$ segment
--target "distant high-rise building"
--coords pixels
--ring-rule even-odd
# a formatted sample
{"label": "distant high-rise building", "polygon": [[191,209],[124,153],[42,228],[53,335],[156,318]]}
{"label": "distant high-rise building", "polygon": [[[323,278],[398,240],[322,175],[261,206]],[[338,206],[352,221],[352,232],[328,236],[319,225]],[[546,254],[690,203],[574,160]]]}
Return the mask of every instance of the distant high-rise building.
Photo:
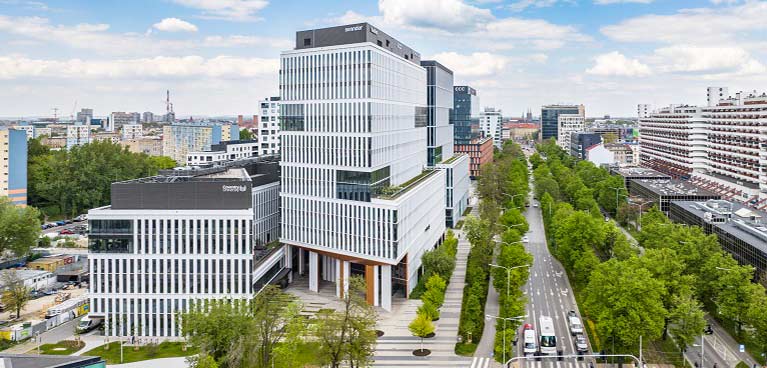
{"label": "distant high-rise building", "polygon": [[206,151],[210,150],[212,145],[217,144],[223,141],[228,141],[235,137],[239,140],[239,129],[236,124],[215,122],[189,122],[185,123],[176,123],[169,125],[163,126],[163,154],[174,159],[178,163],[182,165],[186,162],[188,152],[202,151]]}
{"label": "distant high-rise building", "polygon": [[10,129],[0,126],[0,168],[0,197],[9,197],[12,203],[19,206],[26,206],[27,202],[27,133],[23,130]]}
{"label": "distant high-rise building", "polygon": [[22,124],[24,125],[14,125],[13,124],[12,129],[24,131],[27,137],[27,140],[31,139],[35,137],[35,127],[32,125]]}
{"label": "distant high-rise building", "polygon": [[494,146],[500,148],[502,143],[502,128],[503,122],[501,110],[490,107],[484,109],[480,114],[479,121],[480,128],[485,138],[492,138]]}
{"label": "distant high-rise building", "polygon": [[142,115],[142,122],[147,123],[153,123],[154,121],[154,114],[151,112],[144,112]]}
{"label": "distant high-rise building", "polygon": [[259,102],[260,110],[260,116],[257,121],[254,115],[254,130],[257,134],[259,145],[259,151],[261,155],[272,155],[280,153],[280,112],[281,108],[280,101],[280,97],[269,97]]}
{"label": "distant high-rise building", "polygon": [[128,113],[122,112],[112,112],[109,116],[106,127],[104,127],[105,130],[111,132],[118,132],[123,125],[132,124],[140,124],[140,114],[135,112]]}
{"label": "distant high-rise building", "polygon": [[558,118],[559,114],[568,114],[572,115],[576,114],[585,118],[585,110],[584,105],[548,105],[542,107],[541,116],[541,139],[544,140],[551,138],[558,139],[559,135],[558,126],[559,128],[559,122]]}
{"label": "distant high-rise building", "polygon": [[454,128],[454,145],[464,144],[468,144],[474,139],[479,137],[479,125],[478,121],[480,113],[479,98],[476,90],[468,86],[454,86],[454,100],[453,109],[450,116],[450,122]]}
{"label": "distant high-rise building", "polygon": [[89,120],[93,118],[93,109],[84,108],[79,112],[77,112],[76,119],[76,121],[82,124],[88,124]]}

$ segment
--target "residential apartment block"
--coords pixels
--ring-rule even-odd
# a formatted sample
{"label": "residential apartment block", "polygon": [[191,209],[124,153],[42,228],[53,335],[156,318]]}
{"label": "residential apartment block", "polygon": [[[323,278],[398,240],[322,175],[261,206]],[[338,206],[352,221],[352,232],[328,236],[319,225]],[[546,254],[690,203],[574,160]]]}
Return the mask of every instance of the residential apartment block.
{"label": "residential apartment block", "polygon": [[490,107],[486,108],[480,113],[479,122],[480,129],[484,137],[488,138],[492,138],[494,146],[500,148],[502,143],[502,115],[501,110]]}
{"label": "residential apartment block", "polygon": [[694,184],[717,193],[726,199],[744,203],[759,208],[767,207],[767,148],[763,143],[766,135],[759,128],[767,123],[767,93],[738,93],[733,97],[722,98],[714,102],[713,98],[727,93],[727,88],[711,87],[708,91],[708,106],[671,106],[654,111],[649,117],[640,119],[640,159],[643,166],[650,167],[676,177],[690,178]]}
{"label": "residential apartment block", "polygon": [[142,124],[127,124],[122,126],[121,131],[121,139],[124,140],[140,139],[143,135],[143,129]]}
{"label": "residential apartment block", "polygon": [[468,155],[470,160],[469,167],[469,173],[471,180],[480,177],[483,166],[493,161],[493,156],[494,146],[492,138],[478,138],[466,144],[456,144],[455,147],[456,153],[464,153]]}
{"label": "residential apartment block", "polygon": [[9,129],[6,127],[0,127],[0,197],[8,197],[13,204],[20,206],[26,206],[27,202],[27,136],[26,131],[22,130]]}
{"label": "residential apartment block", "polygon": [[189,152],[207,151],[211,150],[211,146],[219,143],[223,141],[230,141],[234,137],[239,138],[239,130],[236,124],[221,122],[178,122],[163,127],[163,154],[174,159],[178,164],[185,164]]}
{"label": "residential apartment block", "polygon": [[270,97],[259,102],[260,110],[261,114],[257,122],[254,122],[254,130],[258,139],[259,145],[259,153],[262,155],[275,155],[280,153],[280,128],[279,124],[280,110],[280,97]]}
{"label": "residential apartment block", "polygon": [[66,148],[71,150],[71,148],[79,145],[83,145],[91,142],[91,126],[87,124],[83,125],[77,123],[74,125],[70,125],[66,127]]}
{"label": "residential apartment block", "polygon": [[558,124],[557,130],[558,132],[557,143],[562,149],[567,150],[570,148],[571,133],[581,132],[585,131],[585,118],[579,114],[559,114],[557,118]]}

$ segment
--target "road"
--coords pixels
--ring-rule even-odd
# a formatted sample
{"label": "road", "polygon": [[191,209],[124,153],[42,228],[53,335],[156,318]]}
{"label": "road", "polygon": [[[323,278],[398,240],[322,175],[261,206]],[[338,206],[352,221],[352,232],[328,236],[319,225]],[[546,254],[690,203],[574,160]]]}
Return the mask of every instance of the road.
{"label": "road", "polygon": [[[55,343],[64,340],[70,340],[74,338],[74,329],[82,317],[74,319],[41,334],[41,343],[44,344]],[[7,349],[2,352],[5,353],[22,354],[36,348],[39,344],[34,339],[30,339],[25,342]]]}
{"label": "road", "polygon": [[[555,331],[557,336],[557,349],[562,350],[565,355],[576,354],[573,337],[569,334],[569,326],[567,320],[567,311],[574,310],[580,316],[567,275],[562,265],[550,254],[547,245],[540,208],[531,206],[525,209],[524,214],[529,224],[529,242],[525,244],[526,250],[533,255],[534,261],[530,271],[530,277],[525,287],[525,292],[528,298],[528,304],[526,308],[527,318],[525,322],[533,325],[536,329],[536,334],[540,336],[538,317],[548,316],[553,319]],[[588,367],[588,361],[578,361],[571,358],[560,361],[550,359],[538,362],[529,360],[523,360],[521,366],[540,368],[554,367],[559,368],[567,368]],[[523,343],[521,338],[516,348],[517,356],[522,356]],[[538,202],[531,199],[531,204]]]}

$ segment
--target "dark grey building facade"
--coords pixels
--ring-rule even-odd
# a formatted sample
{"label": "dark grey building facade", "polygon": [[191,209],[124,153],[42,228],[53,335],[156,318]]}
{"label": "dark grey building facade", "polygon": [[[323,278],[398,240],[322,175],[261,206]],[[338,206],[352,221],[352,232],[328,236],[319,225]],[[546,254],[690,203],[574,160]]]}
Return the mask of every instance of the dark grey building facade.
{"label": "dark grey building facade", "polygon": [[453,90],[453,95],[454,99],[453,110],[450,116],[450,121],[453,126],[454,132],[454,144],[459,145],[471,144],[472,139],[479,138],[479,115],[480,111],[479,102],[479,98],[476,90],[469,86],[455,86]]}
{"label": "dark grey building facade", "polygon": [[593,145],[598,144],[602,142],[602,138],[600,134],[595,133],[581,132],[571,133],[570,146],[570,155],[582,160],[586,159],[586,149]]}
{"label": "dark grey building facade", "polygon": [[295,50],[341,45],[370,42],[386,49],[420,66],[421,57],[419,53],[368,23],[359,23],[348,25],[331,27],[327,28],[301,31],[296,32],[296,41]]}
{"label": "dark grey building facade", "polygon": [[577,105],[549,105],[542,107],[541,118],[541,139],[544,140],[551,138],[558,139],[558,118],[560,114],[579,114],[582,110],[581,106]]}
{"label": "dark grey building facade", "polygon": [[453,86],[454,77],[452,71],[436,61],[427,60],[421,62],[421,66],[425,68],[427,73],[427,166],[433,166],[453,156],[453,147],[454,133],[450,118],[454,103]]}
{"label": "dark grey building facade", "polygon": [[719,242],[723,249],[728,252],[741,264],[754,266],[756,270],[753,280],[767,285],[767,213],[743,207],[741,204],[720,200],[703,202],[685,201],[674,201],[669,204],[669,218],[674,222],[702,227],[706,234],[716,234]]}

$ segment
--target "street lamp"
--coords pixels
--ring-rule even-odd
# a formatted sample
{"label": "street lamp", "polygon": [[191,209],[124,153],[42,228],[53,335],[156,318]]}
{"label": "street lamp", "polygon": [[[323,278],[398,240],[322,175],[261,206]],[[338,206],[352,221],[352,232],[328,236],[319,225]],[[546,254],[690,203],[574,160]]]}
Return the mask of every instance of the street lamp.
{"label": "street lamp", "polygon": [[618,207],[619,205],[619,191],[625,188],[617,187],[609,187],[609,189],[612,189],[616,191],[616,216],[617,214]]}
{"label": "street lamp", "polygon": [[[701,345],[700,343],[701,351],[701,367],[699,368],[703,368],[704,367],[705,357],[705,347],[704,334],[702,334],[701,337]],[[698,346],[697,344],[693,344],[693,346],[697,347]]]}
{"label": "street lamp", "polygon": [[[520,196],[524,195],[524,193],[520,193],[512,195],[507,193],[501,193],[504,195],[508,196],[512,202],[512,207],[514,203],[513,204],[514,197]],[[514,208],[516,208],[515,206]]]}
{"label": "street lamp", "polygon": [[499,243],[503,244],[510,245],[516,244],[523,243],[523,241],[519,241],[511,242],[500,241]]}
{"label": "street lamp", "polygon": [[[514,317],[506,317],[494,316],[487,314],[486,317],[489,318],[499,319],[504,321],[503,344],[502,355],[503,353],[503,360],[505,363],[506,359],[506,347],[507,349],[506,340],[506,322],[510,320],[523,320],[528,317],[526,315]],[[491,266],[493,266],[492,263]]]}

